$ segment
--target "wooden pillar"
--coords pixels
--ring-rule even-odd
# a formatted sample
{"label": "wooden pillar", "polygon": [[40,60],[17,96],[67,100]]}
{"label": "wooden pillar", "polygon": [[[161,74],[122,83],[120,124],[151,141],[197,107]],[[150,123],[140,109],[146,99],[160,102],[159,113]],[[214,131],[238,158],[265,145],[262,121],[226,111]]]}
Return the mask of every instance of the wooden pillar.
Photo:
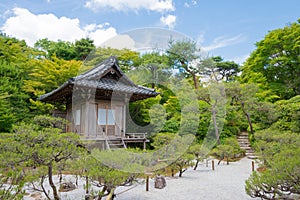
{"label": "wooden pillar", "polygon": [[254,161],[251,162],[252,166],[252,171],[256,170],[255,169]]}
{"label": "wooden pillar", "polygon": [[147,175],[146,178],[146,191],[149,191],[149,175]]}
{"label": "wooden pillar", "polygon": [[84,108],[82,109],[83,111],[81,112],[84,112],[82,116],[84,116],[83,123],[84,129],[84,133],[85,137],[89,137],[90,136],[88,124],[89,116],[89,101],[87,101],[83,104]]}
{"label": "wooden pillar", "polygon": [[143,150],[146,150],[146,138],[143,142]]}
{"label": "wooden pillar", "polygon": [[212,170],[215,170],[214,161],[213,159],[212,162]]}

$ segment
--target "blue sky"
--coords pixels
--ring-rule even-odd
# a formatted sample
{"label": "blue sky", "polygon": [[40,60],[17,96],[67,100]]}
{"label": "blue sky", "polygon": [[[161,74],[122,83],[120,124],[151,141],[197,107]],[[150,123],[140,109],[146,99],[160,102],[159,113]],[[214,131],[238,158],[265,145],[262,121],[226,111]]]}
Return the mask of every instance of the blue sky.
{"label": "blue sky", "polygon": [[0,30],[10,35],[21,39],[25,39],[29,45],[33,45],[37,39],[48,38],[55,41],[59,39],[69,41],[74,41],[83,37],[89,37],[93,39],[97,45],[118,34],[122,34],[125,32],[134,32],[134,30],[148,27],[164,28],[171,32],[175,31],[190,37],[198,42],[200,46],[212,55],[219,55],[223,57],[227,60],[233,60],[239,63],[243,62],[255,48],[255,43],[263,39],[266,34],[271,30],[283,27],[289,23],[295,22],[300,16],[300,0],[194,0],[74,0],[1,0],[0,5]]}

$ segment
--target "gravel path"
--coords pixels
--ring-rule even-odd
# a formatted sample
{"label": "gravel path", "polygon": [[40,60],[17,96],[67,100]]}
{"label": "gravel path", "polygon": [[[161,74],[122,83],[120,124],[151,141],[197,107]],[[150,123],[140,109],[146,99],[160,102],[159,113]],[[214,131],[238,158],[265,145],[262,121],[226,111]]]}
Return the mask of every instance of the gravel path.
{"label": "gravel path", "polygon": [[[251,175],[251,159],[244,158],[241,160],[227,165],[223,162],[215,167],[215,171],[211,171],[211,164],[207,167],[203,164],[199,165],[197,170],[190,169],[183,174],[183,177],[179,178],[178,177],[172,178],[166,178],[167,186],[163,189],[154,189],[154,180],[150,179],[150,187],[148,192],[145,191],[145,184],[139,185],[132,189],[117,196],[116,200],[182,200],[190,199],[197,200],[204,200],[208,199],[219,200],[242,200],[253,199],[246,195],[244,188],[246,179]],[[117,194],[129,188],[120,187],[116,191]]]}
{"label": "gravel path", "polygon": [[[154,189],[154,179],[150,179],[149,184],[149,192],[145,191],[145,184],[138,184],[132,187],[118,187],[115,192],[117,195],[115,199],[118,200],[185,200],[189,199],[194,200],[247,200],[253,199],[246,195],[244,188],[246,179],[251,175],[251,164],[252,160],[244,158],[237,162],[233,162],[228,165],[224,162],[217,166],[217,161],[215,161],[215,171],[212,171],[211,166],[211,160],[207,168],[204,163],[201,163],[196,171],[189,169],[183,174],[183,177],[179,178],[178,176],[166,178],[167,186],[163,189]],[[84,199],[84,178],[79,179],[79,187],[72,191],[64,193],[60,193],[62,200],[80,200]],[[29,194],[24,197],[24,200],[28,200],[45,199],[44,195],[31,190],[26,190]],[[63,181],[68,181],[75,182],[74,176],[66,175]],[[54,182],[58,185],[58,177],[54,175]],[[46,190],[51,190],[46,180],[45,184]],[[95,191],[99,191],[98,187]]]}

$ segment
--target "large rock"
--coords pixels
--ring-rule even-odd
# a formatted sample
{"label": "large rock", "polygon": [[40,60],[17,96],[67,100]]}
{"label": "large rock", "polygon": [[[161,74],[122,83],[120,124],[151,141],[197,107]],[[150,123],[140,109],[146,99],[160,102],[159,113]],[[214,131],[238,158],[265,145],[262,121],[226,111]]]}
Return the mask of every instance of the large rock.
{"label": "large rock", "polygon": [[160,189],[164,188],[166,185],[166,181],[164,177],[160,175],[158,175],[155,180],[155,188]]}

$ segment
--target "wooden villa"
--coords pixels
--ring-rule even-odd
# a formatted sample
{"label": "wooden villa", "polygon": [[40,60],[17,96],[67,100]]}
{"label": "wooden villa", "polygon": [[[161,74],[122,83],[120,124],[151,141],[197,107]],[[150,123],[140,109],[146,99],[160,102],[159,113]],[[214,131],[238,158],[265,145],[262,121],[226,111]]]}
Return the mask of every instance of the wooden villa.
{"label": "wooden villa", "polygon": [[129,102],[137,101],[159,95],[155,90],[136,85],[123,73],[119,66],[117,59],[114,57],[110,57],[95,67],[84,73],[70,79],[56,89],[46,94],[42,95],[39,99],[44,102],[55,103],[66,105],[65,111],[55,111],[53,115],[63,117],[69,121],[65,131],[78,133],[83,140],[92,141],[93,146],[103,149],[110,149],[118,147],[125,148],[130,143],[142,143],[144,147],[147,141],[146,133],[130,133],[126,132],[126,110]]}

